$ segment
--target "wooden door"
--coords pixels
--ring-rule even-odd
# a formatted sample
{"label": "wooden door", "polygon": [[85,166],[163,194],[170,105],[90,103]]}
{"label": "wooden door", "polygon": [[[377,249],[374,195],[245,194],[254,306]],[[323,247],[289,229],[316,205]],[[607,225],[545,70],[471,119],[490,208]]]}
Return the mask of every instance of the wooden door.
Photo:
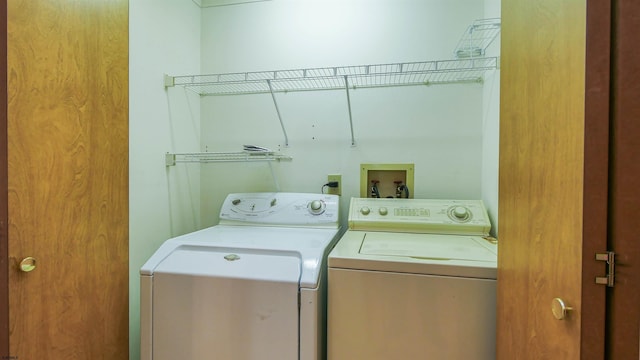
{"label": "wooden door", "polygon": [[[586,1],[586,33],[584,70],[575,62],[566,71],[586,71],[584,86],[584,133],[563,134],[559,143],[550,145],[561,157],[566,156],[568,140],[582,138],[584,142],[582,184],[556,181],[556,187],[568,192],[557,200],[557,215],[575,213],[564,218],[556,228],[562,240],[570,230],[575,241],[558,241],[555,248],[524,241],[532,236],[542,238],[538,230],[511,214],[515,208],[533,218],[545,218],[548,207],[533,208],[527,203],[518,206],[515,202],[548,190],[548,182],[537,180],[531,172],[523,176],[516,175],[513,164],[524,161],[548,170],[553,162],[552,158],[536,156],[535,146],[515,144],[517,138],[528,143],[543,141],[539,136],[558,131],[560,125],[547,122],[545,115],[531,115],[528,105],[554,112],[554,107],[568,107],[567,96],[579,96],[581,88],[568,84],[565,88],[544,87],[551,95],[542,107],[538,95],[511,95],[507,85],[528,88],[526,83],[516,85],[515,72],[520,71],[536,76],[548,68],[549,52],[571,34],[559,27],[553,39],[535,38],[543,44],[542,49],[535,47],[535,52],[543,55],[532,60],[523,59],[522,65],[503,60],[503,110],[543,125],[544,130],[529,131],[528,125],[515,125],[515,116],[502,117],[501,160],[500,226],[508,229],[501,232],[500,264],[502,276],[499,281],[499,358],[509,359],[518,354],[517,358],[610,359],[636,359],[640,357],[640,242],[636,239],[640,229],[635,214],[640,213],[640,143],[640,57],[637,45],[637,30],[640,26],[640,3],[634,0]],[[544,321],[544,305],[539,312],[529,310],[552,293],[544,288],[554,288],[556,292],[567,292],[566,284],[557,284],[560,275],[581,286],[580,292],[574,292],[569,302],[574,308],[564,324]],[[517,40],[530,43],[531,28],[548,24],[543,19],[562,19],[570,23],[572,16],[548,3],[520,4],[509,2],[508,13],[521,11],[533,15],[520,18],[526,29]],[[606,250],[616,251],[616,266],[615,288],[602,288],[594,284],[594,278],[606,274],[606,264],[594,262],[594,254]],[[567,267],[568,248],[582,249],[581,263]],[[510,36],[503,43],[503,56],[523,46],[516,44],[516,39]],[[507,35],[510,29],[504,25],[510,18],[503,7],[503,30]],[[571,123],[579,124],[581,115],[573,109]],[[582,220],[582,233],[567,220]],[[579,49],[567,48],[567,59],[580,53]],[[582,186],[582,205],[578,193],[571,188]],[[563,202],[568,195],[573,194],[574,204]],[[580,33],[573,33],[575,42],[580,42]],[[564,176],[567,169],[552,171]],[[536,263],[550,270],[535,269]],[[528,111],[518,113],[519,105]],[[568,151],[577,155],[578,148]],[[515,150],[519,155],[506,153]],[[606,292],[606,318],[604,313]]]}
{"label": "wooden door", "polygon": [[[61,0],[10,0],[7,9],[7,27],[8,111],[5,117],[8,143],[6,167],[0,172],[8,181],[8,206],[9,348],[1,356],[23,360],[48,359],[128,359],[128,3],[124,0],[65,1]],[[20,260],[33,256],[37,262],[33,272],[19,271]]]}
{"label": "wooden door", "polygon": [[[559,1],[508,0],[502,2],[501,98],[499,203],[498,342],[498,359],[557,359],[604,358],[605,287],[593,284],[595,276],[604,274],[604,267],[594,261],[594,252],[606,250],[608,90],[608,23],[607,4],[579,0]],[[557,320],[552,313],[552,302],[557,298],[562,299],[572,309],[563,320]],[[603,22],[603,35],[587,42],[587,29]]]}

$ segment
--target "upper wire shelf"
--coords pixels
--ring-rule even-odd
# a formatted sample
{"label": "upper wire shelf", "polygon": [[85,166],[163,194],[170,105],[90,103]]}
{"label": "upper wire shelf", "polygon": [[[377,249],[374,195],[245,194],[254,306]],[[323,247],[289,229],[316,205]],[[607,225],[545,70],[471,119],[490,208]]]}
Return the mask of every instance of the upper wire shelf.
{"label": "upper wire shelf", "polygon": [[200,75],[174,76],[165,75],[165,86],[181,86],[200,95],[229,95],[275,93],[299,91],[351,89],[366,88],[403,86],[469,82],[482,82],[485,71],[496,69],[498,65],[498,57],[483,57],[479,58],[382,64],[269,71]]}
{"label": "upper wire shelf", "polygon": [[[448,60],[364,65],[249,72],[197,75],[171,76],[165,74],[164,81],[165,87],[181,86],[202,96],[257,94],[269,93],[271,95],[284,137],[284,145],[288,146],[289,142],[284,123],[274,94],[279,93],[322,90],[345,90],[347,101],[352,146],[356,146],[351,108],[350,91],[361,88],[372,88],[462,83],[483,83],[485,71],[499,69],[499,57],[485,57],[486,50],[500,33],[501,22],[500,18],[475,20],[464,32],[454,51],[456,59]],[[196,159],[192,156],[186,157],[185,161],[207,162],[212,161],[271,161],[269,157],[257,158],[238,156],[207,156],[202,159]],[[179,161],[175,157],[171,159],[168,154],[167,163]]]}

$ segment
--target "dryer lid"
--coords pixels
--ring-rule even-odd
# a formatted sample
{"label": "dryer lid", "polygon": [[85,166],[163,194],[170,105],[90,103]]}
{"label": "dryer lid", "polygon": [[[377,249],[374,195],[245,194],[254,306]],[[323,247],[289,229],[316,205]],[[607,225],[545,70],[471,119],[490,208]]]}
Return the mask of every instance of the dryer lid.
{"label": "dryer lid", "polygon": [[[191,249],[190,252],[181,253],[180,258],[186,269],[177,271],[192,271],[190,266],[200,266],[195,269],[206,272],[215,271],[206,262],[196,261],[190,262],[187,255],[194,254],[197,259],[215,257],[221,262],[220,258],[230,254],[237,253],[255,254],[266,257],[276,256],[270,259],[278,259],[278,256],[295,256],[300,274],[295,276],[302,288],[316,288],[319,284],[325,257],[337,239],[338,229],[316,228],[294,228],[235,226],[218,225],[209,228],[179,236],[165,241],[162,245],[147,261],[140,269],[140,274],[150,276],[158,270],[158,266],[162,263],[178,249]],[[276,269],[280,264],[276,260],[263,259],[255,262],[255,267],[269,268],[273,262]],[[187,258],[182,261],[182,256]]]}
{"label": "dryer lid", "polygon": [[299,253],[292,251],[249,249],[226,247],[214,247],[183,245],[176,248],[156,266],[154,273],[160,273],[186,275],[205,277],[214,277],[285,283],[299,283],[301,271],[301,259]]}

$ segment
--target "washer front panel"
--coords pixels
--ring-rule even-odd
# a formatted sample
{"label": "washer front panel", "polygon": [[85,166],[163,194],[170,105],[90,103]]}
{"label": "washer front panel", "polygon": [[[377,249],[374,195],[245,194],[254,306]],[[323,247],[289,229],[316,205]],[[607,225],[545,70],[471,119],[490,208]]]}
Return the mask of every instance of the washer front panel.
{"label": "washer front panel", "polygon": [[369,360],[408,359],[467,360],[495,360],[496,298],[496,280],[409,274],[378,271],[369,271],[329,268],[328,308],[328,360],[364,359]]}

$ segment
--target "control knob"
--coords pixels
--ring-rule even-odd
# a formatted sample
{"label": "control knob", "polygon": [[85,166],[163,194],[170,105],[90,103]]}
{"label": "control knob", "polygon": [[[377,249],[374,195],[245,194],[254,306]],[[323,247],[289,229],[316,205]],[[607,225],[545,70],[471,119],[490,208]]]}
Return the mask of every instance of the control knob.
{"label": "control knob", "polygon": [[370,208],[365,206],[360,209],[361,214],[366,215],[368,215],[370,212]]}
{"label": "control knob", "polygon": [[314,200],[309,203],[308,208],[310,213],[316,215],[322,214],[324,211],[326,206],[324,202],[320,200]]}
{"label": "control knob", "polygon": [[454,221],[460,223],[466,223],[472,220],[472,214],[468,208],[464,206],[454,206],[449,208],[448,213],[449,218]]}
{"label": "control knob", "polygon": [[469,215],[468,216],[468,211],[465,207],[459,206],[458,206],[454,208],[453,213],[455,217],[461,220],[462,220],[466,219]]}
{"label": "control knob", "polygon": [[386,216],[388,213],[388,209],[385,207],[380,207],[379,210],[379,214],[383,216]]}

